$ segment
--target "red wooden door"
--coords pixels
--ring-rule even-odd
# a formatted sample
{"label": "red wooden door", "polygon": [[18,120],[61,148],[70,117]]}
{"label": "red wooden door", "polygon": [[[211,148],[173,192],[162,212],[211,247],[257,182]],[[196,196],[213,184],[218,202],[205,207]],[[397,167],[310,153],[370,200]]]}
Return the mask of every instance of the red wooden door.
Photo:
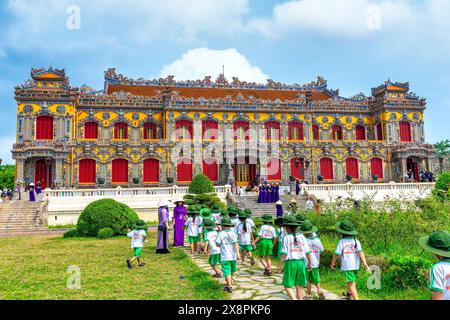
{"label": "red wooden door", "polygon": [[78,180],[79,184],[95,184],[96,182],[96,161],[92,159],[83,159],[79,161],[78,176]]}
{"label": "red wooden door", "polygon": [[177,181],[180,182],[188,182],[192,181],[192,163],[190,159],[180,159],[177,164]]}
{"label": "red wooden door", "polygon": [[159,181],[159,162],[157,159],[149,158],[150,159],[145,159],[143,163],[143,182],[146,183],[158,183]]}
{"label": "red wooden door", "polygon": [[269,159],[267,165],[267,177],[269,181],[276,181],[281,180],[281,163],[280,159],[272,158],[273,159]]}
{"label": "red wooden door", "polygon": [[52,181],[52,162],[51,160],[47,166],[47,164],[46,159],[39,159],[35,161],[35,177],[34,184],[37,185],[37,182],[40,181],[42,189],[44,189],[48,187],[51,187]]}
{"label": "red wooden door", "polygon": [[203,174],[207,176],[210,180],[214,182],[218,181],[218,165],[216,160],[214,159],[207,159],[203,160]]}
{"label": "red wooden door", "polygon": [[304,163],[304,159],[298,158],[295,158],[291,159],[291,176],[293,176],[298,179],[303,179],[303,173]]}
{"label": "red wooden door", "polygon": [[327,180],[331,180],[334,178],[333,171],[333,160],[330,158],[324,158],[320,159],[320,172],[324,179]]}
{"label": "red wooden door", "polygon": [[381,158],[374,158],[372,159],[371,160],[371,172],[372,178],[375,174],[376,175],[380,178],[378,179],[383,179],[383,162]]}
{"label": "red wooden door", "polygon": [[359,173],[358,164],[358,160],[355,158],[350,158],[346,159],[346,174],[353,177],[355,179],[359,179]]}
{"label": "red wooden door", "polygon": [[112,161],[112,182],[115,183],[128,183],[128,161],[125,159],[116,159]]}

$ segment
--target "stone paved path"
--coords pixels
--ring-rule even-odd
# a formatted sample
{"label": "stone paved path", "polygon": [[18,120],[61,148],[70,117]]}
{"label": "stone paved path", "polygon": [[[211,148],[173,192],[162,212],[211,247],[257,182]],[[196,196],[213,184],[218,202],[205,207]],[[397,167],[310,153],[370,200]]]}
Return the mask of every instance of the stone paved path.
{"label": "stone paved path", "polygon": [[[232,300],[288,300],[288,297],[281,283],[282,279],[282,275],[274,273],[271,277],[265,276],[261,267],[258,263],[253,266],[246,260],[243,266],[239,260],[238,265],[238,271],[234,277],[233,290],[231,297]],[[188,249],[186,252],[198,266],[211,275],[214,275],[213,271],[208,263],[206,254],[198,254],[193,257]],[[341,298],[335,294],[322,289],[323,294],[327,300],[340,300]],[[313,298],[318,299],[317,293],[314,287],[313,292]],[[222,278],[216,280],[225,286],[225,280]]]}

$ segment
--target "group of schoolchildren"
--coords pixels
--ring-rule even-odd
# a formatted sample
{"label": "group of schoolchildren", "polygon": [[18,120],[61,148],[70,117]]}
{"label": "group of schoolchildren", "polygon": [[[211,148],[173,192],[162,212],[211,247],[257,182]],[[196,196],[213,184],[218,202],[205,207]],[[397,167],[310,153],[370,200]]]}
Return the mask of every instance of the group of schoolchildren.
{"label": "group of schoolchildren", "polygon": [[[251,217],[252,213],[250,209],[242,210],[232,206],[225,210],[221,210],[219,206],[201,209],[191,205],[188,210],[189,216],[185,224],[188,230],[188,239],[192,254],[204,254],[209,253],[208,261],[216,278],[224,277],[226,281],[225,291],[232,293],[232,281],[237,269],[237,261],[241,260],[242,265],[247,257],[252,267],[255,263],[253,253],[257,254],[259,261],[264,269],[264,275],[270,277],[273,269],[272,264],[273,249],[277,246],[278,250],[276,254],[278,262],[277,273],[283,273],[282,283],[290,299],[295,300],[312,299],[312,285],[316,286],[319,299],[325,299],[320,286],[320,277],[319,268],[321,255],[325,250],[317,234],[318,229],[303,214],[292,214],[274,219],[271,215],[266,214],[261,217],[262,224],[257,231],[256,226]],[[361,261],[366,271],[370,272],[361,244],[355,237],[358,233],[352,222],[348,220],[342,220],[335,225],[335,229],[341,236],[333,255],[330,269],[335,269],[337,260],[340,259],[340,269],[346,278],[347,289],[343,296],[349,300],[358,300],[356,282]],[[422,237],[418,242],[423,249],[434,254],[439,260],[430,271],[430,288],[433,292],[433,299],[450,299],[450,236],[448,232],[437,231],[429,237]],[[136,237],[146,237],[139,229],[129,233],[132,238],[132,247]],[[308,289],[307,294],[304,298],[304,288]],[[136,258],[140,266],[140,259]],[[140,240],[137,244],[142,245]],[[140,258],[140,248],[138,254]]]}

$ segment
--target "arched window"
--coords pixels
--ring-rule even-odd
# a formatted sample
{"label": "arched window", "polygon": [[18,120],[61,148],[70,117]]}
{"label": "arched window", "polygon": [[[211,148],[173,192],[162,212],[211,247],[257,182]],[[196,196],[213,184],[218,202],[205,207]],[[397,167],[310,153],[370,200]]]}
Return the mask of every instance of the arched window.
{"label": "arched window", "polygon": [[403,142],[411,142],[412,140],[411,130],[411,126],[409,122],[403,121],[402,120],[399,124],[400,130],[400,141]]}
{"label": "arched window", "polygon": [[359,175],[358,160],[355,158],[347,158],[346,161],[346,175],[348,175],[355,179],[359,179]]}
{"label": "arched window", "polygon": [[177,181],[180,182],[188,182],[192,181],[192,164],[191,159],[183,158],[185,159],[179,159],[177,165]]}
{"label": "arched window", "polygon": [[206,121],[202,121],[202,134],[203,140],[216,140],[218,137],[218,122],[210,120],[204,120]]}
{"label": "arched window", "polygon": [[325,180],[332,180],[334,179],[333,168],[333,160],[330,158],[321,158],[320,161],[320,171],[321,177],[322,175]]}
{"label": "arched window", "polygon": [[320,140],[319,127],[318,125],[313,125],[312,127],[313,135],[313,139],[316,140]]}
{"label": "arched window", "polygon": [[36,139],[39,140],[52,140],[53,138],[53,117],[49,116],[38,116],[36,119]]}
{"label": "arched window", "polygon": [[86,122],[84,126],[84,139],[97,139],[98,137],[98,124],[95,122]]}
{"label": "arched window", "polygon": [[380,123],[376,125],[376,140],[381,141],[383,140],[383,128],[381,123]]}
{"label": "arched window", "polygon": [[114,125],[114,139],[119,139],[123,140],[124,139],[128,139],[128,124],[123,122],[119,122]]}
{"label": "arched window", "polygon": [[372,158],[371,161],[371,173],[372,177],[375,175],[377,175],[379,179],[383,179],[383,160],[380,158]]}
{"label": "arched window", "polygon": [[342,126],[338,125],[334,125],[332,128],[332,140],[343,140],[343,131]]}
{"label": "arched window", "polygon": [[269,181],[277,181],[281,180],[281,160],[276,158],[272,158],[268,160],[267,165],[267,177]]}
{"label": "arched window", "polygon": [[245,121],[237,121],[233,123],[234,139],[235,140],[249,140],[249,123]]}
{"label": "arched window", "polygon": [[280,138],[280,125],[278,122],[274,121],[270,121],[265,123],[266,135],[266,137],[267,141],[274,140],[279,140]]}
{"label": "arched window", "polygon": [[366,130],[365,126],[361,125],[357,125],[355,128],[356,138],[356,140],[366,140]]}
{"label": "arched window", "polygon": [[298,179],[303,179],[304,169],[304,159],[302,158],[294,158],[292,159],[291,160],[291,176],[292,176]]}
{"label": "arched window", "polygon": [[124,159],[114,159],[112,162],[112,183],[128,183],[128,160]]}
{"label": "arched window", "polygon": [[159,162],[158,160],[153,158],[148,158],[150,159],[145,159],[143,163],[143,182],[146,183],[158,183],[159,181]]}
{"label": "arched window", "polygon": [[212,182],[218,181],[218,165],[216,159],[212,158],[208,158],[210,159],[204,159],[203,162],[203,174],[207,176]]}
{"label": "arched window", "polygon": [[301,141],[304,140],[304,134],[303,123],[295,121],[293,121],[288,123],[288,128],[289,140]]}
{"label": "arched window", "polygon": [[158,139],[157,131],[157,127],[155,123],[149,122],[148,122],[144,124],[143,129],[143,136],[144,140],[147,140]]}
{"label": "arched window", "polygon": [[83,159],[79,161],[78,172],[78,183],[81,184],[95,184],[96,182],[96,161],[92,159]]}
{"label": "arched window", "polygon": [[193,125],[192,121],[188,120],[180,120],[175,123],[176,134],[176,139],[179,140],[192,140],[193,138]]}

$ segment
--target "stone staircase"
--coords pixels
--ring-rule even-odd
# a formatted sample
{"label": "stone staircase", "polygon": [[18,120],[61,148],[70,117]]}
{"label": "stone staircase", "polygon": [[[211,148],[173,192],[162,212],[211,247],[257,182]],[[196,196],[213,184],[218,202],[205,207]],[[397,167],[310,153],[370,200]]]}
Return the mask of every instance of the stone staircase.
{"label": "stone staircase", "polygon": [[6,201],[0,204],[0,234],[5,233],[21,233],[41,231],[48,230],[40,221],[38,217],[38,210],[42,202],[18,201],[12,200],[14,201]]}
{"label": "stone staircase", "polygon": [[[275,203],[258,203],[258,194],[251,194],[243,196],[235,196],[236,201],[239,208],[244,209],[251,209],[254,216],[261,216],[265,214],[269,214],[276,215],[276,207]],[[296,199],[298,208],[304,208],[306,199],[303,195],[280,195],[280,199],[283,203],[283,209],[286,214],[288,207],[292,199]]]}

